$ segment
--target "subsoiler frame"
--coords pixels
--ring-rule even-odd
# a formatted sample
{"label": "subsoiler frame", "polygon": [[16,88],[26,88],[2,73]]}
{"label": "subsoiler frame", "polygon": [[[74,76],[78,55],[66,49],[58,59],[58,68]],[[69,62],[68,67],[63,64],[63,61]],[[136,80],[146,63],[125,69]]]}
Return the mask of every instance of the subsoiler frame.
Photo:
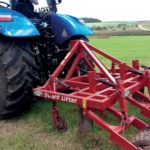
{"label": "subsoiler frame", "polygon": [[[140,130],[143,130],[149,126],[141,120],[134,116],[128,116],[128,110],[127,101],[135,106],[140,109],[142,114],[146,117],[150,118],[150,96],[149,98],[150,90],[150,71],[148,67],[144,66],[144,68],[141,72],[138,60],[132,61],[132,67],[131,67],[124,63],[111,56],[87,43],[81,40],[79,41],[72,41],[70,51],[55,71],[44,85],[33,90],[34,95],[38,96],[53,102],[52,112],[52,116],[54,123],[56,126],[60,125],[59,119],[61,118],[58,110],[56,106],[56,102],[62,102],[74,104],[78,106],[83,110],[83,114],[89,118],[107,131],[110,135],[109,139],[118,145],[121,149],[128,150],[138,150],[142,148],[138,148],[120,134],[132,125],[133,126]],[[114,125],[111,125],[103,119],[102,120],[101,115],[104,111],[108,111],[120,120],[120,124],[118,126]],[[72,62],[67,74],[63,79],[59,77],[61,73],[66,66],[69,62]],[[100,60],[102,56],[103,57],[111,62],[111,67],[107,68]],[[81,60],[89,67],[89,71],[82,70],[79,64],[80,64]],[[145,89],[146,87],[148,95],[144,95],[141,89]],[[137,100],[133,95],[139,96],[137,97],[143,100],[142,102]],[[113,106],[117,103],[119,104],[119,109],[117,109]],[[64,124],[60,126],[65,127]],[[96,57],[99,55],[100,57]]]}

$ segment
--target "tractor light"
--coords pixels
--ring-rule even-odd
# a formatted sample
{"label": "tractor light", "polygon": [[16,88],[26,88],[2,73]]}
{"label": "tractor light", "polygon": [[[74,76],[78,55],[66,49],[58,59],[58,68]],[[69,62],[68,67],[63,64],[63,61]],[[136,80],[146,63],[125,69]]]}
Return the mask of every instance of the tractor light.
{"label": "tractor light", "polygon": [[0,22],[7,22],[12,21],[12,16],[10,15],[4,15],[0,14]]}

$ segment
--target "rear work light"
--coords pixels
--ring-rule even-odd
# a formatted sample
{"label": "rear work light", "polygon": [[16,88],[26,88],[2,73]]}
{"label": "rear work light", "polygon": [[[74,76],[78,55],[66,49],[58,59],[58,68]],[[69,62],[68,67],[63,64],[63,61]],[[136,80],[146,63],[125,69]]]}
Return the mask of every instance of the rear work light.
{"label": "rear work light", "polygon": [[4,15],[0,14],[0,22],[3,22],[12,21],[12,16],[10,15]]}

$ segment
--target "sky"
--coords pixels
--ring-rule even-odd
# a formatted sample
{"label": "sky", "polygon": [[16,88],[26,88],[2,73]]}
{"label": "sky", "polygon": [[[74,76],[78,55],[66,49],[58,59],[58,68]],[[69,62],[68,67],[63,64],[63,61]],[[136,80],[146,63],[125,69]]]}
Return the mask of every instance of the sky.
{"label": "sky", "polygon": [[[58,13],[67,14],[72,15],[78,17],[90,17],[99,19],[103,21],[133,21],[146,20],[150,20],[150,0],[62,0],[62,2],[58,7]],[[39,3],[44,3],[42,2],[46,0],[39,0]],[[2,0],[5,1],[9,1],[7,0]]]}
{"label": "sky", "polygon": [[117,21],[138,20],[150,20],[150,0],[63,0],[59,7],[59,12],[62,13],[70,14],[79,17],[92,17],[100,19],[103,21]]}

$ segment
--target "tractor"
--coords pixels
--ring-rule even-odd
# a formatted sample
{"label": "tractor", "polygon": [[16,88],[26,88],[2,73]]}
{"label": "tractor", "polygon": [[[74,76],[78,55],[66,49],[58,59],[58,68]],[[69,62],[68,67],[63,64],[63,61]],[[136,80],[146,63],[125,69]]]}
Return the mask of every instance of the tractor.
{"label": "tractor", "polygon": [[[140,109],[143,116],[150,118],[150,67],[146,66],[141,66],[138,60],[132,61],[132,66],[128,65],[89,44],[87,36],[94,34],[91,29],[81,20],[73,16],[58,14],[57,11],[57,5],[61,3],[61,0],[49,0],[45,1],[41,0],[39,6],[42,6],[44,2],[48,6],[43,8],[37,8],[36,12],[32,15],[27,16],[18,10],[18,0],[11,0],[8,2],[4,1],[0,1],[0,118],[4,119],[13,117],[24,111],[31,102],[33,97],[39,97],[52,102],[52,111],[51,111],[53,122],[57,129],[62,130],[66,129],[67,125],[65,121],[62,117],[57,107],[57,102],[71,103],[79,107],[81,122],[80,130],[89,132],[93,122],[94,122],[104,129],[110,134],[109,139],[119,146],[121,149],[128,150],[145,150],[150,148],[150,126],[137,117],[128,115],[128,107],[127,103],[129,103]],[[132,142],[123,137],[121,134],[125,132],[130,126],[136,127],[140,132]],[[116,117],[120,121],[120,125],[114,125],[109,123],[103,118],[100,116],[106,111],[107,111]],[[109,68],[99,59],[103,57],[111,62],[111,66]]]}
{"label": "tractor", "polygon": [[[1,48],[0,49],[0,66],[1,70],[0,81],[0,117],[3,118],[11,117],[16,115],[23,111],[23,110],[29,103],[32,96],[32,88],[45,83],[49,76],[53,72],[63,59],[69,51],[70,41],[74,39],[79,39],[88,40],[86,35],[91,35],[92,33],[91,29],[85,25],[82,21],[74,17],[67,15],[56,14],[56,5],[60,3],[54,0],[46,5],[49,6],[45,9],[40,8],[38,13],[38,17],[28,18],[19,12],[16,11],[17,5],[17,1],[12,0],[8,3],[0,1],[0,41]],[[40,1],[40,3],[44,3],[44,1]],[[65,70],[61,75],[65,74]]]}

